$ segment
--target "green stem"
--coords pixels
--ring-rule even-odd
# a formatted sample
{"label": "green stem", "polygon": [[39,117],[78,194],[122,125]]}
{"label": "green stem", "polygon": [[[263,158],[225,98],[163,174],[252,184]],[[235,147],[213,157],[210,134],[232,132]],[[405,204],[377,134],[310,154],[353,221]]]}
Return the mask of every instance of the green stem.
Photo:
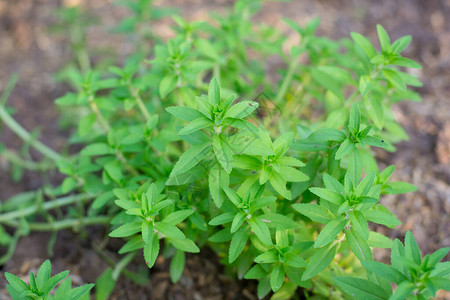
{"label": "green stem", "polygon": [[[70,30],[70,36],[72,49],[74,49],[76,58],[80,69],[84,74],[91,69],[89,54],[88,54],[86,46],[86,31],[81,22],[77,23],[72,23]],[[78,15],[77,18],[79,21],[80,15]]]}
{"label": "green stem", "polygon": [[369,77],[372,79],[376,79],[376,78],[381,71],[382,71],[383,67],[383,65],[378,65],[374,70],[370,72]]}
{"label": "green stem", "polygon": [[[108,256],[103,250],[103,249],[105,245],[97,245],[95,242],[92,242],[91,245],[95,252],[105,261],[112,267],[115,267],[116,263],[115,260]],[[101,243],[103,244],[103,242]]]}
{"label": "green stem", "polygon": [[109,124],[103,117],[97,105],[94,100],[94,96],[92,95],[90,95],[88,99],[91,110],[95,113],[96,117],[100,124],[103,128],[106,134],[107,133],[109,132],[111,128]]}
{"label": "green stem", "polygon": [[[83,226],[87,226],[101,224],[108,224],[112,218],[108,216],[96,216],[94,217],[89,217],[78,219],[68,219],[47,223],[28,223],[30,230],[35,231],[57,231],[70,228]],[[13,222],[9,221],[4,223],[7,225],[16,227],[21,225],[17,222]]]}
{"label": "green stem", "polygon": [[122,272],[131,261],[132,261],[136,254],[136,252],[132,252],[128,254],[117,263],[113,271],[112,276],[113,280],[117,281],[117,280]]}
{"label": "green stem", "polygon": [[295,71],[300,63],[300,59],[296,58],[290,65],[287,72],[286,76],[284,78],[280,88],[279,89],[274,101],[276,103],[274,104],[279,104],[282,100],[286,94],[290,84]]}
{"label": "green stem", "polygon": [[[145,285],[148,283],[148,279],[144,277],[140,274],[130,271],[123,267],[122,272],[122,273],[133,281],[141,285]],[[115,262],[115,260],[108,256],[102,249],[104,247],[98,245],[94,243],[91,244],[95,252],[114,269],[118,263]]]}
{"label": "green stem", "polygon": [[220,81],[221,73],[220,66],[219,64],[215,64],[213,68],[213,74],[216,79],[220,85],[221,79]]}
{"label": "green stem", "polygon": [[10,79],[7,85],[0,98],[0,105],[6,105],[6,103],[8,99],[18,80],[18,76],[17,74],[13,74]]}
{"label": "green stem", "polygon": [[137,103],[139,108],[147,121],[149,121],[151,116],[141,98],[139,94],[139,90],[135,90],[130,86],[129,85],[129,90],[132,95],[135,99]]}
{"label": "green stem", "polygon": [[90,61],[89,56],[85,48],[81,49],[77,52],[77,57],[80,68],[83,73],[85,73],[90,70],[91,66],[90,65]]}
{"label": "green stem", "polygon": [[42,143],[40,141],[33,138],[28,131],[27,131],[9,115],[4,106],[0,104],[0,119],[16,134],[24,141],[30,144],[34,148],[47,157],[54,161],[63,160],[64,158],[59,154]]}
{"label": "green stem", "polygon": [[139,172],[134,168],[130,165],[128,164],[126,159],[123,155],[119,150],[116,150],[115,153],[116,158],[117,158],[127,171],[134,176],[139,176]]}
{"label": "green stem", "polygon": [[12,151],[4,148],[0,154],[1,155],[3,156],[13,164],[19,165],[23,168],[34,171],[44,171],[48,170],[52,168],[52,165],[48,164],[44,162],[36,163],[36,162],[23,159],[18,155]]}
{"label": "green stem", "polygon": [[15,249],[17,245],[17,243],[21,234],[21,230],[20,229],[15,232],[15,233],[8,245],[8,249],[6,253],[1,257],[0,258],[0,266],[3,265],[11,259],[15,252]]}
{"label": "green stem", "polygon": [[39,211],[46,211],[63,206],[74,203],[79,202],[83,202],[91,199],[95,197],[94,195],[82,194],[84,195],[73,195],[65,197],[60,198],[37,205],[36,204],[20,210],[17,210],[0,215],[0,223],[11,220],[32,215]]}
{"label": "green stem", "polygon": [[[111,130],[111,128],[109,124],[103,117],[97,105],[94,100],[94,96],[92,94],[88,99],[91,109],[95,114],[100,124],[103,128],[106,134]],[[115,153],[116,157],[122,164],[131,174],[135,176],[139,175],[139,174],[135,169],[128,165],[126,160],[122,153],[118,150]]]}

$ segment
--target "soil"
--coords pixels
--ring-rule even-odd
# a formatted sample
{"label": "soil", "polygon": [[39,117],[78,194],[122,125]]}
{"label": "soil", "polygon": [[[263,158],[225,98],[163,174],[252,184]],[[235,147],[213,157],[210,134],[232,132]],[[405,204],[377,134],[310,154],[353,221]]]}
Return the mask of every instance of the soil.
{"label": "soil", "polygon": [[[407,34],[413,35],[413,42],[406,52],[406,56],[418,61],[424,67],[416,73],[425,85],[418,89],[424,100],[420,103],[401,103],[395,107],[395,115],[410,136],[410,140],[398,144],[396,154],[377,151],[378,158],[385,164],[394,164],[396,168],[393,179],[410,182],[418,186],[418,191],[403,195],[382,197],[381,202],[389,207],[403,223],[395,231],[381,227],[376,229],[391,237],[402,239],[407,229],[412,231],[425,254],[450,245],[450,98],[450,0],[382,0],[378,1],[360,0],[295,0],[290,3],[278,2],[266,3],[256,18],[284,30],[295,43],[296,37],[283,24],[280,17],[290,17],[303,25],[318,15],[322,19],[319,34],[338,38],[347,37],[352,30],[376,39],[375,24],[381,23],[394,39]],[[0,90],[3,90],[10,76],[18,72],[20,79],[9,100],[9,105],[16,109],[15,118],[27,129],[38,133],[44,143],[58,151],[66,148],[68,133],[60,129],[57,110],[53,104],[54,99],[69,91],[69,87],[54,80],[54,75],[70,57],[68,38],[48,31],[49,26],[55,22],[55,8],[67,5],[82,5],[90,10],[102,23],[89,30],[88,40],[90,46],[102,49],[116,45],[120,55],[125,55],[128,49],[120,37],[104,33],[104,29],[112,26],[128,13],[124,8],[115,6],[108,0],[87,1],[83,0],[18,0],[0,2]],[[167,260],[160,258],[151,273],[150,283],[143,288],[122,277],[110,299],[255,299],[256,284],[252,281],[238,281],[226,276],[216,256],[206,248],[200,254],[187,256],[187,268],[178,284],[170,283]],[[70,269],[74,284],[93,283],[108,265],[95,250],[104,233],[102,228],[92,227],[86,232],[76,233],[65,231],[58,233],[52,259],[55,271]],[[47,244],[52,235],[45,233],[34,233],[20,240],[13,258],[0,271],[0,300],[8,299],[2,272],[8,271],[25,277],[39,266],[43,259],[48,257]],[[26,171],[21,182],[12,182],[8,163],[0,158],[0,201],[17,193],[37,189],[43,184],[61,181],[59,174],[42,175]],[[178,0],[157,0],[155,5],[174,6],[189,20],[207,18],[211,11],[223,11],[230,7],[234,1]],[[12,149],[19,150],[22,144],[8,129],[1,128],[0,141]],[[154,29],[170,37],[170,21],[161,21]],[[113,241],[105,251],[111,259],[116,260]],[[388,253],[379,250],[375,254],[377,259],[385,261]],[[439,299],[450,299],[450,293],[440,292]],[[144,263],[137,257],[132,265],[133,269]],[[33,159],[40,159],[39,154],[32,152]]]}

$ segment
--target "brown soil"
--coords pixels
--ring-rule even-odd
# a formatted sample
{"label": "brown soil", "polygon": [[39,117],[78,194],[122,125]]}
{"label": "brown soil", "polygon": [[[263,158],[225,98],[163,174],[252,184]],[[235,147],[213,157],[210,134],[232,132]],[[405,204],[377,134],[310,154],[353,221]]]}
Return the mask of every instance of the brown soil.
{"label": "brown soil", "polygon": [[[376,152],[383,163],[396,165],[394,179],[414,183],[420,190],[406,195],[383,197],[381,201],[393,211],[403,223],[397,230],[378,229],[389,236],[402,238],[407,229],[412,231],[424,253],[429,253],[441,247],[450,246],[450,100],[448,96],[450,89],[450,0],[386,0],[380,1],[358,0],[297,0],[290,3],[267,3],[257,18],[285,30],[286,34],[290,34],[281,21],[282,16],[292,18],[303,25],[316,16],[322,17],[319,33],[336,38],[347,37],[352,30],[376,38],[375,24],[381,23],[394,39],[406,34],[413,35],[413,42],[406,52],[407,56],[419,62],[425,67],[417,73],[425,85],[419,89],[424,101],[420,103],[402,103],[396,107],[395,114],[410,136],[410,140],[399,144],[396,154]],[[58,113],[53,104],[54,99],[64,94],[70,88],[54,81],[53,75],[70,57],[67,38],[49,33],[48,26],[55,21],[54,8],[70,4],[81,4],[89,8],[103,22],[89,31],[90,46],[102,48],[117,44],[122,56],[127,50],[120,37],[104,34],[104,28],[116,24],[118,19],[126,15],[125,9],[115,7],[107,0],[88,1],[78,0],[19,0],[0,2],[0,66],[0,91],[14,72],[21,75],[8,103],[16,109],[15,118],[28,130],[38,130],[42,141],[57,151],[66,148],[67,132],[61,131],[58,125]],[[179,283],[170,284],[167,261],[159,259],[151,274],[151,282],[145,287],[141,287],[124,278],[120,280],[111,299],[256,299],[254,281],[235,281],[225,276],[216,256],[206,249],[200,255],[188,255],[186,269]],[[86,233],[59,232],[52,261],[56,272],[68,268],[76,285],[94,281],[107,266],[92,246],[102,238],[103,229],[93,227]],[[25,276],[37,267],[48,255],[46,248],[51,234],[34,233],[20,241],[13,259],[4,266],[2,270]],[[10,180],[8,164],[0,158],[0,201],[17,193],[37,189],[43,184],[60,180],[56,173],[45,177],[27,171],[20,183]],[[225,10],[233,1],[180,0],[160,1],[156,4],[178,7],[180,12],[189,19],[205,19],[211,10]],[[15,149],[19,149],[22,143],[8,130],[1,127],[0,141]],[[163,21],[154,28],[170,37],[169,22]],[[0,300],[8,298],[4,289],[4,277],[0,275]],[[386,260],[386,252],[376,252],[377,259]],[[450,298],[449,293],[440,293],[441,299]],[[143,265],[139,257],[132,267]],[[108,254],[112,259],[118,259],[111,250]],[[41,159],[38,153],[32,153],[34,158]]]}

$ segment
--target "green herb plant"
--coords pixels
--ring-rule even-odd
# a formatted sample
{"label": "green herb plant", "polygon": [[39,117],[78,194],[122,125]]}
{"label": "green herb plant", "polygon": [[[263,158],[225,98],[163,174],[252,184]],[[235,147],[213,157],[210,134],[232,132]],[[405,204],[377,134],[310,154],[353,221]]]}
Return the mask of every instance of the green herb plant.
{"label": "green herb plant", "polygon": [[[161,17],[167,17],[166,11],[153,9],[150,1],[130,1],[126,4],[134,13],[117,27],[137,42],[136,53],[105,68],[92,65],[73,78],[75,91],[55,100],[62,111],[79,113],[69,144],[82,145],[82,151],[62,156],[36,140],[28,137],[10,115],[4,104],[0,105],[0,116],[5,124],[51,161],[65,177],[61,185],[14,197],[3,204],[0,219],[2,226],[16,229],[12,236],[2,229],[0,243],[10,242],[9,253],[13,252],[18,237],[37,230],[56,231],[70,227],[84,234],[86,225],[101,224],[111,232],[95,249],[111,265],[98,282],[115,282],[122,274],[141,284],[147,284],[148,270],[130,271],[127,267],[136,255],[143,257],[147,268],[153,268],[159,254],[170,260],[170,278],[175,283],[182,276],[187,253],[197,253],[206,246],[214,250],[230,276],[258,281],[257,295],[260,299],[273,292],[271,299],[423,299],[434,296],[439,289],[450,290],[450,264],[441,261],[450,249],[444,248],[423,257],[411,233],[406,234],[405,245],[374,231],[371,223],[393,228],[402,223],[380,201],[383,195],[411,192],[417,188],[408,183],[390,181],[395,166],[380,169],[373,148],[394,152],[396,143],[409,137],[396,121],[391,107],[401,100],[420,101],[420,95],[408,88],[421,86],[420,80],[408,73],[406,68],[421,68],[418,64],[400,54],[412,42],[409,35],[392,42],[381,24],[377,28],[381,50],[377,50],[368,39],[357,33],[338,41],[315,35],[318,18],[303,27],[288,19],[283,20],[301,39],[288,52],[282,51],[287,38],[275,28],[251,21],[263,2],[238,0],[226,15],[213,14],[214,22],[189,22],[173,14],[175,36],[167,40],[145,27]],[[104,253],[110,238],[121,238],[125,241],[118,254],[125,255],[118,261]],[[391,266],[373,260],[373,248],[391,248]],[[275,57],[284,64],[278,77],[267,60]],[[105,299],[113,287],[109,286],[99,299]],[[63,206],[70,207],[55,214],[49,212]]]}
{"label": "green herb plant", "polygon": [[[72,300],[84,298],[89,295],[89,290],[91,290],[94,285],[92,284],[88,284],[72,289],[72,285],[70,277],[68,277],[69,271],[63,271],[51,277],[51,264],[49,260],[46,260],[40,267],[38,272],[36,275],[32,272],[30,273],[29,284],[28,284],[18,277],[6,271],[5,276],[9,283],[6,287],[13,300],[31,299],[36,300],[65,300],[69,299]],[[49,294],[59,282],[60,284],[53,294]]]}

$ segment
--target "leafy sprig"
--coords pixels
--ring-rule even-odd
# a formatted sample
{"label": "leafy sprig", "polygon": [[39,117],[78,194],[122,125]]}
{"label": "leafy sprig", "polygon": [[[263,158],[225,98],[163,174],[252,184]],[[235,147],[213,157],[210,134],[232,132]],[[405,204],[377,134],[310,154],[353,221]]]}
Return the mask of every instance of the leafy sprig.
{"label": "leafy sprig", "polygon": [[[69,271],[63,271],[51,277],[51,264],[49,260],[45,260],[41,265],[36,276],[32,271],[30,274],[29,284],[28,284],[15,275],[5,272],[5,276],[9,284],[5,285],[13,300],[27,299],[40,300],[61,300],[66,299],[75,300],[79,299],[88,293],[93,288],[94,284],[88,284],[72,289],[70,278],[67,278]],[[55,290],[54,294],[50,294],[57,284],[63,281],[63,283]]]}
{"label": "leafy sprig", "polygon": [[143,248],[143,252],[148,268],[153,267],[160,251],[160,238],[165,238],[172,245],[176,248],[184,252],[190,252],[194,253],[199,252],[199,249],[192,240],[188,239],[185,235],[176,225],[182,222],[194,213],[192,209],[179,210],[166,215],[161,216],[163,210],[170,206],[173,206],[174,200],[166,199],[166,195],[160,194],[156,183],[152,183],[145,192],[142,192],[138,201],[129,199],[128,194],[126,190],[116,190],[115,192],[119,199],[114,202],[119,206],[124,209],[126,214],[133,217],[131,221],[124,224],[112,231],[109,235],[112,237],[128,237],[133,236],[119,251],[119,253],[125,253]]}
{"label": "leafy sprig", "polygon": [[438,289],[450,290],[450,265],[446,262],[440,262],[450,250],[449,248],[442,248],[431,254],[428,254],[422,257],[420,250],[411,232],[409,230],[406,234],[404,246],[397,238],[394,243],[391,253],[391,265],[384,264],[376,261],[363,261],[362,263],[369,275],[374,274],[391,282],[397,286],[393,294],[390,285],[381,286],[375,282],[360,278],[359,279],[348,277],[334,277],[333,280],[342,290],[358,299],[382,299],[397,300],[410,298],[413,299],[428,299],[435,296]]}

